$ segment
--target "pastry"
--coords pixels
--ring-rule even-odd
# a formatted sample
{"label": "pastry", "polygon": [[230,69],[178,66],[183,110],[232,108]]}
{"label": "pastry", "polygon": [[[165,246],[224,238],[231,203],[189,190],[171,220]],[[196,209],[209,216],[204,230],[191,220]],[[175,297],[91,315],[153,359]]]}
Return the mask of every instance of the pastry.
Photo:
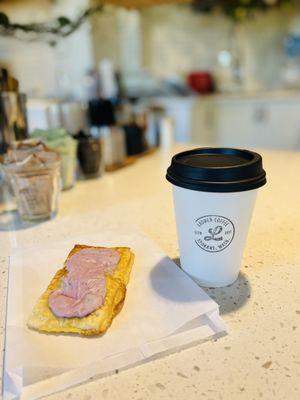
{"label": "pastry", "polygon": [[129,280],[134,255],[129,248],[123,247],[107,248],[82,245],[76,245],[69,254],[62,269],[58,270],[46,290],[38,300],[27,323],[28,327],[42,332],[59,333],[73,333],[85,336],[89,336],[103,334],[109,328],[113,319],[121,309],[126,295],[126,286]]}

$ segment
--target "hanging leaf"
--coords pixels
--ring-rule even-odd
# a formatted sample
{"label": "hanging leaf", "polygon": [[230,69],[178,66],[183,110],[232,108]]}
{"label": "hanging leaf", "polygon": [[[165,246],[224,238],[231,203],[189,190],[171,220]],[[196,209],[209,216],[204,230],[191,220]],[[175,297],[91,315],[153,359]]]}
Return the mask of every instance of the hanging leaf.
{"label": "hanging leaf", "polygon": [[192,9],[197,12],[205,13],[209,13],[213,11],[213,10],[217,5],[217,0],[194,0],[192,4]]}
{"label": "hanging leaf", "polygon": [[57,18],[57,20],[60,26],[63,27],[71,24],[70,18],[69,20],[68,18],[64,16],[61,16]]}
{"label": "hanging leaf", "polygon": [[6,14],[0,11],[0,35],[6,36],[17,37],[20,33],[27,34],[18,37],[24,40],[28,39],[30,41],[36,40],[37,41],[45,41],[52,47],[56,45],[58,39],[66,37],[70,35],[78,29],[89,18],[93,15],[102,11],[103,7],[102,3],[94,6],[89,6],[83,12],[78,15],[78,17],[72,20],[64,16],[60,16],[52,21],[37,23],[15,23],[11,22]]}
{"label": "hanging leaf", "polygon": [[1,12],[0,13],[0,26],[7,28],[9,26],[10,22],[8,17],[5,13]]}

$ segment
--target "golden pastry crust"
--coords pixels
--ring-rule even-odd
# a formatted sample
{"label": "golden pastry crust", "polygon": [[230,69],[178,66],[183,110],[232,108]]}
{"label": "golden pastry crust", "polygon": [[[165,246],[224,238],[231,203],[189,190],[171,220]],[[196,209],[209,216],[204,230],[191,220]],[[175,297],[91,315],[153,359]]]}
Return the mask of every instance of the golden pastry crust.
{"label": "golden pastry crust", "polygon": [[[60,286],[62,277],[67,274],[66,266],[57,271],[46,290],[38,300],[27,323],[28,327],[42,332],[61,333],[73,333],[85,336],[90,336],[104,334],[111,324],[113,319],[120,311],[123,305],[126,294],[126,286],[129,281],[130,274],[134,259],[134,255],[129,248],[123,247],[110,248],[119,252],[120,256],[120,260],[112,275],[106,275],[106,295],[104,303],[101,307],[85,317],[80,318],[76,317],[72,318],[67,318],[57,317],[51,310],[48,305],[48,299],[51,292]],[[75,245],[68,255],[67,259],[80,250],[86,248],[95,248],[100,249],[104,247],[100,247],[81,245]]]}

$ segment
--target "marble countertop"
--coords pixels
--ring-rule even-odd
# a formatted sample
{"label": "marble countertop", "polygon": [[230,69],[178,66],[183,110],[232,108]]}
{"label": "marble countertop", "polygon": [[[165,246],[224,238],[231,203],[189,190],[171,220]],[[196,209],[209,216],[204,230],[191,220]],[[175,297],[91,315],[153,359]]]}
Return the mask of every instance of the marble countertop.
{"label": "marble countertop", "polygon": [[[230,330],[226,336],[102,379],[93,381],[48,397],[53,400],[78,399],[89,400],[97,398],[113,400],[121,399],[140,400],[166,399],[245,400],[269,399],[296,400],[300,397],[300,205],[300,153],[262,151],[269,184],[260,190],[243,260],[239,279],[231,286],[218,289],[206,289],[209,294],[220,306],[220,311]],[[3,350],[8,257],[13,247],[51,242],[71,235],[75,232],[96,232],[101,229],[137,226],[153,240],[173,259],[178,259],[178,250],[170,186],[164,176],[171,154],[167,152],[158,152],[138,160],[135,164],[97,179],[78,182],[74,188],[61,194],[59,215],[53,220],[34,225],[20,223],[15,213],[0,208],[0,346]]]}

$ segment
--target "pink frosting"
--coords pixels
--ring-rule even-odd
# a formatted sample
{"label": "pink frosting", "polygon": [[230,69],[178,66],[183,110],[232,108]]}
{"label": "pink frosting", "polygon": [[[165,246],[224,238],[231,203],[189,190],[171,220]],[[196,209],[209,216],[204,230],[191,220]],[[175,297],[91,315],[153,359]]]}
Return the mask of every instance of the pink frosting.
{"label": "pink frosting", "polygon": [[62,279],[61,286],[50,294],[48,302],[53,313],[59,317],[84,317],[103,305],[106,294],[106,285],[105,274],[112,274],[120,259],[120,255],[117,251],[109,249],[101,249],[87,248],[77,252],[68,259],[66,263],[68,274]]}

